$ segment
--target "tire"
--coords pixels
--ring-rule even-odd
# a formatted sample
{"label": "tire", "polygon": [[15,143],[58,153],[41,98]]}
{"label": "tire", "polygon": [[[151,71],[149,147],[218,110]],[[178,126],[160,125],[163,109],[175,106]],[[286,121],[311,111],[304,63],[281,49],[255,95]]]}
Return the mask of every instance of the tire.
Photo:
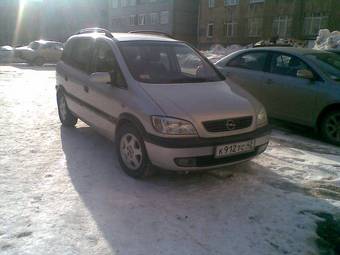
{"label": "tire", "polygon": [[340,146],[340,110],[336,110],[330,112],[326,114],[322,120],[321,125],[321,133],[324,139],[330,143]]}
{"label": "tire", "polygon": [[39,57],[34,60],[34,64],[37,66],[43,66],[43,65],[45,62],[44,58],[40,57]]}
{"label": "tire", "polygon": [[142,136],[135,127],[130,124],[124,124],[119,127],[116,136],[116,150],[118,154],[119,162],[121,167],[128,176],[138,179],[143,178],[149,176],[153,174],[152,166],[148,158],[144,144],[144,140]]}
{"label": "tire", "polygon": [[59,118],[61,122],[64,126],[70,127],[74,127],[76,124],[78,120],[78,118],[72,114],[67,105],[65,97],[63,93],[62,92],[58,92],[57,97],[57,101]]}

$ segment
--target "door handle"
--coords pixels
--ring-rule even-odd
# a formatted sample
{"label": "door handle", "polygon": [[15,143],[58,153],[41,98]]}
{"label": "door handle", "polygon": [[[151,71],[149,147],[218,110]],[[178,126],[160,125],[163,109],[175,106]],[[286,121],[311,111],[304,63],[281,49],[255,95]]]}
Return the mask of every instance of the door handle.
{"label": "door handle", "polygon": [[85,86],[83,87],[85,92],[88,93],[89,91],[89,90],[88,86]]}

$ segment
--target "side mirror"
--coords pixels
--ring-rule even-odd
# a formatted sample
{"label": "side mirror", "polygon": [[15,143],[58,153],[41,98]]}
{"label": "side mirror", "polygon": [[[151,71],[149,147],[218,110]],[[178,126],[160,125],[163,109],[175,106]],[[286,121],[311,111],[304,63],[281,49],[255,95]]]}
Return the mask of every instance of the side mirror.
{"label": "side mirror", "polygon": [[112,74],[108,72],[95,72],[97,73],[92,73],[90,76],[90,81],[96,83],[107,84],[111,84],[112,80]]}
{"label": "side mirror", "polygon": [[302,70],[298,70],[297,73],[297,77],[305,79],[312,80],[314,79],[314,75],[310,70],[306,69],[300,69]]}

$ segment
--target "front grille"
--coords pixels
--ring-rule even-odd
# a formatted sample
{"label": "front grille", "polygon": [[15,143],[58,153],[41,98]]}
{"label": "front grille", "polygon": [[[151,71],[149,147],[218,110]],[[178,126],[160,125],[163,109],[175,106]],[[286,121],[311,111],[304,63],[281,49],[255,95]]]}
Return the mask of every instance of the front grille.
{"label": "front grille", "polygon": [[250,116],[246,116],[248,117],[245,117],[230,119],[216,120],[203,122],[203,125],[208,132],[221,132],[237,130],[247,128],[251,126],[253,118]]}
{"label": "front grille", "polygon": [[181,158],[175,159],[175,162],[177,166],[184,167],[212,167],[220,165],[227,164],[239,161],[245,160],[251,158],[255,156],[259,153],[258,148],[260,147],[257,147],[255,151],[250,152],[231,156],[222,158],[215,158],[214,155],[204,156],[195,157],[191,158],[183,158],[181,159],[185,159],[191,164],[187,164],[185,165],[180,163]]}

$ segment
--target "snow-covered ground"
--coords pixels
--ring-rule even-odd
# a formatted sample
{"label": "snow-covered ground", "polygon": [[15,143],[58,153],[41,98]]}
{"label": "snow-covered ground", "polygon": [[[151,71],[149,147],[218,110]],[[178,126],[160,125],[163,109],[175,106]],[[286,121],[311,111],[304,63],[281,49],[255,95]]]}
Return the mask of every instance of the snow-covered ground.
{"label": "snow-covered ground", "polygon": [[317,237],[315,231],[317,218],[313,213],[321,211],[336,214],[340,212],[340,148],[330,146],[311,137],[303,137],[299,131],[279,126],[274,130],[268,150],[262,155],[248,163],[211,172],[182,175],[165,172],[149,179],[140,181],[128,177],[120,170],[113,144],[80,122],[75,129],[64,128],[59,125],[55,100],[55,76],[54,67],[30,68],[23,65],[12,66],[0,66],[0,254],[12,255],[98,254],[151,255],[162,254],[228,255],[319,254],[315,241]]}

